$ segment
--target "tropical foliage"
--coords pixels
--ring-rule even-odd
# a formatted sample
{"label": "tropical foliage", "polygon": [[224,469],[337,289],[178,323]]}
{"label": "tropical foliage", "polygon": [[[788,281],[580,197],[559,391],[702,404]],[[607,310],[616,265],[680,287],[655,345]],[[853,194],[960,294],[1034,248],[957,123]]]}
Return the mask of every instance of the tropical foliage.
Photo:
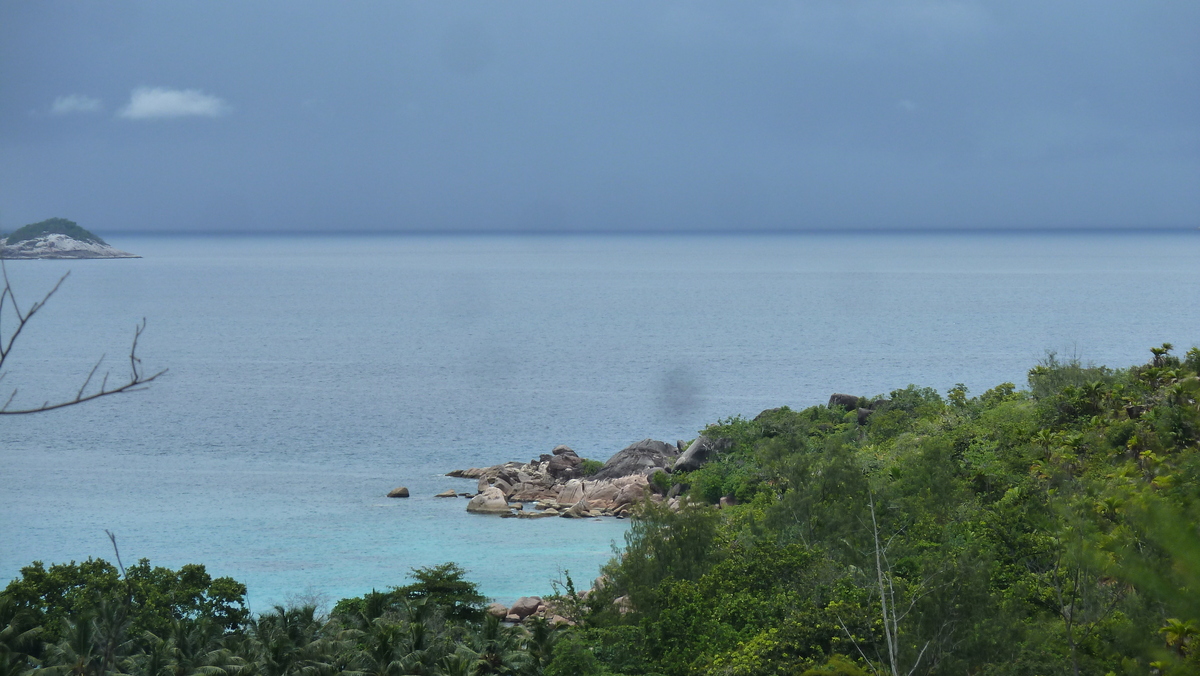
{"label": "tropical foliage", "polygon": [[913,386],[860,401],[855,411],[835,406],[769,410],[753,419],[729,418],[702,431],[709,438],[729,439],[729,448],[694,472],[669,477],[680,504],[647,501],[638,510],[622,547],[592,589],[578,594],[569,576],[552,605],[575,623],[569,629],[535,620],[513,628],[482,612],[484,599],[453,563],[415,571],[412,584],[341,601],[328,616],[309,606],[278,608],[253,619],[244,611],[242,587],[228,578],[210,579],[199,565],[171,571],[140,562],[122,574],[104,561],[26,569],[0,596],[0,676],[56,673],[95,676],[123,673],[159,676],[485,674],[771,675],[956,674],[1200,674],[1200,348],[1178,358],[1169,344],[1154,348],[1147,364],[1117,371],[1050,356],[1030,371],[1026,390],[1006,383],[973,397],[962,385],[943,393]]}
{"label": "tropical foliage", "polygon": [[[584,634],[601,660],[614,637],[637,627],[637,664],[610,662],[611,672],[679,674],[881,673],[888,674],[1095,674],[1200,673],[1200,537],[1196,525],[1200,516],[1200,379],[1200,351],[1193,347],[1181,361],[1168,344],[1153,349],[1150,363],[1120,371],[1049,356],[1030,372],[1027,391],[1006,383],[972,398],[961,384],[944,395],[916,386],[860,401],[858,410],[821,406],[799,411],[775,408],[751,420],[733,418],[704,430],[705,436],[732,440],[731,450],[691,474],[674,476],[692,505],[679,511],[649,505],[628,533],[626,547],[605,571],[604,584],[585,597]],[[709,507],[725,497],[723,510]]]}
{"label": "tropical foliage", "polygon": [[178,571],[150,567],[145,560],[121,574],[102,559],[78,564],[26,567],[0,596],[0,676],[106,676],[114,673],[153,676],[320,676],[334,673],[357,676],[536,674],[549,663],[562,629],[536,619],[521,627],[508,626],[482,612],[483,598],[454,563],[415,570],[413,584],[338,602],[332,613],[324,614],[314,605],[280,606],[254,618],[247,615],[243,601],[245,587],[227,578],[210,579],[202,566],[186,566]]}

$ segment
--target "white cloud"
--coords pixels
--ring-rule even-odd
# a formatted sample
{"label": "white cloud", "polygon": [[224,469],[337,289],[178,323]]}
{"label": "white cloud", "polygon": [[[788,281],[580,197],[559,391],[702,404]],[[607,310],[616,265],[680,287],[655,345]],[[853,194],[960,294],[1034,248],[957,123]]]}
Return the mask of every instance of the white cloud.
{"label": "white cloud", "polygon": [[131,119],[171,118],[189,116],[217,117],[228,113],[230,109],[227,103],[218,97],[206,94],[196,89],[179,90],[164,88],[139,87],[132,92],[130,102],[118,112],[118,116]]}
{"label": "white cloud", "polygon": [[102,111],[102,103],[99,99],[93,98],[80,94],[69,94],[71,95],[60,96],[56,98],[51,107],[50,112],[55,115],[65,115],[75,113],[88,113]]}

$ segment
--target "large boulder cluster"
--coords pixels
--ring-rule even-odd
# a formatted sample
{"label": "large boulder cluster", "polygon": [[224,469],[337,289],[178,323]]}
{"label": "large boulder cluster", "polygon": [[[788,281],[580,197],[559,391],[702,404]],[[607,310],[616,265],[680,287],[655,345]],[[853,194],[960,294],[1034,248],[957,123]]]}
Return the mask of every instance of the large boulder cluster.
{"label": "large boulder cluster", "polygon": [[[601,468],[589,474],[585,472],[585,461],[570,447],[562,445],[525,463],[515,461],[488,467],[451,471],[446,476],[477,480],[476,492],[459,494],[469,498],[467,512],[522,518],[560,517],[577,518],[607,516],[626,517],[640,500],[665,501],[672,508],[678,508],[680,491],[686,487],[670,481],[655,481],[655,475],[694,471],[731,449],[733,440],[725,438],[712,438],[703,434],[687,445],[682,441],[673,444],[649,438],[632,444],[613,455]],[[829,399],[828,408],[856,412],[858,425],[864,424],[873,413],[888,406],[891,402],[883,398],[868,402],[853,395],[835,393]],[[754,421],[767,421],[781,408],[763,410]],[[736,504],[732,496],[721,498],[720,506]],[[449,489],[437,497],[453,497],[456,493]]]}
{"label": "large boulder cluster", "polygon": [[498,603],[492,603],[486,609],[487,613],[503,621],[516,624],[535,618],[544,619],[552,625],[568,625],[574,623],[558,614],[553,606],[537,596],[518,598],[510,608]]}
{"label": "large boulder cluster", "polygon": [[649,438],[631,445],[616,454],[593,475],[584,477],[583,460],[572,448],[561,446],[526,463],[512,462],[488,467],[451,471],[448,476],[477,480],[477,492],[467,505],[467,512],[526,518],[550,517],[579,518],[607,516],[626,517],[637,503],[645,498],[662,500],[651,481],[654,473],[671,472],[680,454],[681,447]]}

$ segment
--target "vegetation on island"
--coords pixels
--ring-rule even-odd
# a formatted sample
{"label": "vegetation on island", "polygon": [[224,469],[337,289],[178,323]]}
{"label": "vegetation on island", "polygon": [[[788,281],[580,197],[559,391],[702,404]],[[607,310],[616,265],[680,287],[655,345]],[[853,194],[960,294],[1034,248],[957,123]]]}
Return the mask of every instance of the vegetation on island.
{"label": "vegetation on island", "polygon": [[574,626],[552,626],[541,619],[511,627],[484,613],[479,592],[453,564],[415,571],[413,584],[341,601],[327,615],[306,604],[249,617],[233,580],[208,578],[201,566],[169,571],[140,563],[121,574],[102,560],[47,568],[34,563],[0,594],[0,676],[144,674],[148,676],[273,676],[453,674],[820,676],[878,674],[1093,675],[1200,674],[1200,348],[1178,357],[1165,345],[1153,349],[1150,363],[1118,370],[1049,357],[1029,372],[1026,390],[1006,383],[973,397],[962,385],[944,394],[913,386],[846,407],[776,408],[750,420],[732,417],[702,431],[706,437],[731,440],[728,450],[695,471],[669,478],[686,497],[678,511],[649,500],[641,506],[620,549],[592,590],[580,593],[568,575],[552,603]]}
{"label": "vegetation on island", "polygon": [[51,218],[35,223],[26,225],[9,234],[6,238],[7,244],[13,244],[46,236],[56,234],[66,235],[78,241],[107,245],[104,240],[70,220],[62,218]]}

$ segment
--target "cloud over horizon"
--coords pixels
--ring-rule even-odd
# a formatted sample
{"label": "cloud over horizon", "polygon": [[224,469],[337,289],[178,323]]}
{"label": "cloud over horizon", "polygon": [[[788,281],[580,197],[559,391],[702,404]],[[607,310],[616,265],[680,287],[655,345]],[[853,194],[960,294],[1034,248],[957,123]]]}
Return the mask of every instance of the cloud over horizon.
{"label": "cloud over horizon", "polygon": [[955,0],[806,0],[571,3],[525,0],[503,3],[402,3],[374,0],[335,6],[311,0],[221,4],[121,0],[86,9],[49,2],[0,4],[0,202],[11,218],[33,222],[49,211],[130,230],[695,231],[924,228],[1196,228],[1200,220],[1200,39],[1200,3],[1177,0],[1150,4],[1066,2]]}
{"label": "cloud over horizon", "polygon": [[65,115],[75,113],[89,113],[102,111],[103,106],[101,100],[80,94],[71,94],[57,97],[51,106],[50,111],[52,115]]}
{"label": "cloud over horizon", "polygon": [[186,117],[190,116],[217,117],[227,114],[230,110],[230,106],[220,98],[203,92],[197,89],[172,89],[160,87],[138,87],[132,91],[130,102],[118,112],[118,116],[127,119],[153,119]]}

